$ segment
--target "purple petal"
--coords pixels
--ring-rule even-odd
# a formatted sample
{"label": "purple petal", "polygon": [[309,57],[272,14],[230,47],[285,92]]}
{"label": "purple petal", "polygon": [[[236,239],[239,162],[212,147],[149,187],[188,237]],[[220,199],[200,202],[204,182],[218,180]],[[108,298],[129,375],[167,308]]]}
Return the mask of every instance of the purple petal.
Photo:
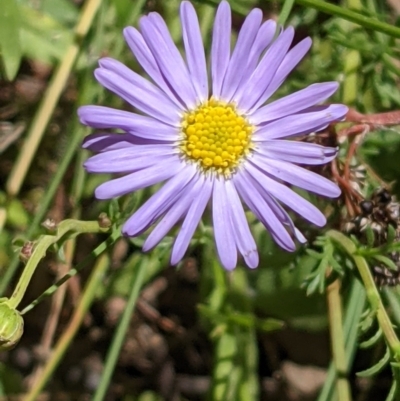
{"label": "purple petal", "polygon": [[290,216],[286,211],[268,191],[267,189],[263,187],[260,183],[254,176],[250,174],[249,176],[254,186],[260,193],[260,194],[271,209],[280,222],[289,229],[289,232],[294,235],[299,242],[303,243],[307,242],[306,238],[302,234],[295,226]]}
{"label": "purple petal", "polygon": [[95,191],[95,195],[97,199],[110,199],[150,186],[168,179],[176,174],[180,170],[182,169],[183,163],[177,158],[172,158],[166,164],[157,163],[150,167],[104,183],[97,187]]}
{"label": "purple petal", "polygon": [[225,179],[219,177],[214,180],[214,184],[212,204],[213,218],[214,236],[218,254],[223,267],[228,270],[232,270],[236,267],[237,261],[237,252],[231,218],[231,211],[230,202],[227,196],[225,185]]}
{"label": "purple petal", "polygon": [[252,139],[256,142],[288,137],[318,131],[326,127],[329,123],[343,119],[346,114],[348,109],[346,106],[338,104],[332,104],[328,106],[321,106],[319,111],[306,112],[288,116],[272,122],[260,127],[254,134]]}
{"label": "purple petal", "polygon": [[181,120],[180,111],[166,96],[162,91],[147,80],[130,70],[125,66],[115,60],[108,59],[100,61],[101,68],[95,70],[96,79],[105,87],[119,96],[143,112],[157,119],[173,126],[177,126]]}
{"label": "purple petal", "polygon": [[250,268],[256,268],[259,262],[259,258],[256,244],[250,230],[243,208],[242,204],[235,188],[231,180],[227,180],[225,184],[227,199],[229,199],[229,207],[231,212],[232,226],[235,236],[235,240],[239,251],[243,256],[246,263]]}
{"label": "purple petal", "polygon": [[246,69],[244,69],[243,76],[248,77],[252,75],[257,65],[262,54],[272,42],[277,30],[277,23],[273,20],[268,20],[262,24],[252,45],[248,60]]}
{"label": "purple petal", "polygon": [[143,37],[156,60],[162,74],[165,78],[172,90],[181,101],[185,104],[187,108],[192,108],[197,104],[196,94],[194,89],[186,66],[179,51],[173,42],[165,22],[159,14],[152,12],[146,17],[140,18],[140,26]]}
{"label": "purple petal", "polygon": [[211,53],[211,67],[212,89],[212,95],[217,98],[220,97],[222,86],[226,71],[228,67],[230,55],[231,17],[231,12],[229,4],[227,1],[221,1],[218,7],[215,19],[213,30]]}
{"label": "purple petal", "polygon": [[243,82],[240,89],[239,88],[234,97],[234,101],[238,104],[238,108],[247,113],[259,100],[263,95],[271,81],[272,81],[277,70],[284,58],[292,42],[294,34],[294,29],[290,27],[285,30],[269,48],[252,75],[247,79],[249,80]]}
{"label": "purple petal", "polygon": [[198,179],[201,184],[198,189],[197,196],[195,196],[183,223],[180,231],[175,241],[171,256],[171,264],[174,265],[178,263],[183,257],[187,249],[206,207],[207,204],[210,198],[213,185],[212,179],[206,178],[201,174]]}
{"label": "purple petal", "polygon": [[312,43],[311,38],[306,38],[293,47],[286,55],[275,74],[267,89],[260,98],[253,106],[251,110],[248,111],[249,116],[253,113],[272,96],[285,80],[289,74],[303,58],[310,48]]}
{"label": "purple petal", "polygon": [[90,150],[96,152],[106,152],[112,150],[121,149],[133,146],[134,145],[143,144],[143,139],[134,136],[130,134],[124,134],[110,133],[97,133],[86,136],[83,141],[82,147]]}
{"label": "purple petal", "polygon": [[203,43],[200,30],[198,19],[194,8],[190,2],[184,1],[181,5],[180,11],[182,24],[182,33],[189,72],[191,76],[193,85],[199,100],[204,102],[208,97],[208,80],[206,62]]}
{"label": "purple petal", "polygon": [[190,206],[193,202],[197,194],[199,186],[199,181],[195,179],[190,182],[187,185],[181,192],[180,197],[172,204],[170,208],[154,228],[147,238],[143,246],[143,251],[146,252],[154,247],[163,239],[182,216],[186,214]]}
{"label": "purple petal", "polygon": [[251,117],[250,120],[252,124],[256,125],[297,113],[309,107],[317,104],[328,98],[330,96],[338,89],[338,82],[328,82],[326,83],[320,83],[311,85],[304,89],[282,98],[258,109]]}
{"label": "purple petal", "polygon": [[[291,218],[284,208],[277,202],[275,198],[271,196],[264,189],[263,194],[264,198],[275,214],[282,223],[282,224],[288,228],[290,233],[294,235],[297,240],[301,243],[307,242],[307,240],[301,232],[297,228],[294,224]],[[259,190],[261,188],[258,186]]]}
{"label": "purple petal", "polygon": [[170,100],[180,108],[182,107],[182,103],[171,90],[161,72],[156,60],[150,50],[143,38],[142,34],[136,29],[132,27],[128,27],[124,29],[124,36],[127,43],[139,63],[146,72],[152,79],[168,96]]}
{"label": "purple petal", "polygon": [[150,117],[139,115],[131,112],[100,106],[91,105],[93,106],[83,106],[78,109],[78,114],[82,123],[89,126],[102,129],[111,128],[120,129],[129,132],[146,139],[162,141],[176,141],[178,136],[178,128],[172,127]]}
{"label": "purple petal", "polygon": [[295,245],[291,237],[277,216],[252,183],[252,178],[244,169],[234,176],[234,181],[235,185],[238,190],[241,197],[255,215],[267,229],[277,244],[284,249],[291,252],[295,250]]}
{"label": "purple petal", "polygon": [[246,169],[248,172],[259,185],[259,190],[269,194],[276,198],[304,218],[318,226],[323,227],[326,223],[326,219],[323,213],[311,203],[286,186],[278,182],[264,174],[250,163],[246,164]]}
{"label": "purple petal", "polygon": [[255,154],[252,161],[258,168],[262,169],[265,173],[278,179],[317,194],[328,197],[335,198],[339,196],[341,192],[337,185],[329,180],[315,173],[293,164],[278,160],[269,159],[263,156],[257,155]]}
{"label": "purple petal", "polygon": [[275,140],[267,140],[269,141],[262,142],[258,145],[257,150],[258,151],[270,159],[277,159],[293,163],[311,165],[319,165],[327,163],[334,159],[338,153],[338,148],[327,147],[312,143],[307,143],[299,141]]}
{"label": "purple petal", "polygon": [[84,164],[84,166],[88,172],[95,173],[122,173],[133,172],[139,170],[146,169],[157,163],[164,164],[174,157],[176,158],[177,151],[174,147],[158,145],[141,145],[139,146],[133,146],[126,148],[114,150],[98,154],[89,158]]}
{"label": "purple petal", "polygon": [[250,53],[262,20],[262,13],[260,9],[253,9],[245,20],[241,29],[230,61],[225,76],[221,92],[222,98],[227,102],[231,101],[232,97],[243,78],[246,69],[244,67],[248,62]]}
{"label": "purple petal", "polygon": [[[124,235],[133,237],[143,232],[147,229],[175,203],[181,196],[182,192],[192,180],[196,172],[196,168],[191,165],[187,165],[180,163],[180,167],[179,171],[174,170],[169,176],[173,177],[168,181],[145,203],[125,222],[122,230]],[[164,170],[168,170],[170,166],[162,166]]]}

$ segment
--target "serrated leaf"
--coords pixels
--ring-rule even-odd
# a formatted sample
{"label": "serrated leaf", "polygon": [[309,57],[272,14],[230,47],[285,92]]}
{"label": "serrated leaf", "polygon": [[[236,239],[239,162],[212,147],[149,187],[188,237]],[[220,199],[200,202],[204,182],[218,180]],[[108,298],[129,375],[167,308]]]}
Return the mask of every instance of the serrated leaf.
{"label": "serrated leaf", "polygon": [[20,29],[21,25],[20,16],[20,11],[16,2],[16,0],[2,0],[0,10],[0,44],[1,58],[5,77],[9,80],[13,80],[17,74],[22,56],[20,36]]}
{"label": "serrated leaf", "polygon": [[374,375],[381,371],[388,363],[390,359],[390,352],[389,348],[386,348],[386,351],[384,355],[375,365],[370,368],[360,372],[356,373],[357,376],[362,377],[369,377]]}

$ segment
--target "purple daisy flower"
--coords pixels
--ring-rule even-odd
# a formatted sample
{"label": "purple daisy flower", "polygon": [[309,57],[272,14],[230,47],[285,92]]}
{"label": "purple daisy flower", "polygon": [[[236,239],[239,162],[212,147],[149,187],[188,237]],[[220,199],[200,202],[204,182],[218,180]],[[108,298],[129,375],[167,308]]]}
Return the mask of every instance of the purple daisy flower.
{"label": "purple daisy flower", "polygon": [[210,63],[211,77],[209,85],[205,54],[196,13],[190,2],[183,1],[180,8],[185,56],[185,61],[172,40],[165,23],[159,14],[153,12],[140,19],[140,31],[132,27],[125,28],[124,35],[127,43],[152,82],[134,72],[118,61],[108,58],[101,59],[94,76],[105,87],[133,106],[142,114],[93,105],[79,108],[81,123],[97,129],[117,128],[125,133],[96,133],[85,138],[84,147],[99,153],[86,161],[85,168],[92,173],[117,173],[123,175],[100,185],[95,192],[97,199],[111,199],[165,181],[164,185],[125,222],[122,232],[127,236],[137,236],[156,224],[144,244],[145,251],[155,247],[177,222],[183,220],[173,246],[170,263],[175,264],[182,259],[207,205],[211,201],[215,243],[221,263],[228,270],[235,268],[239,251],[249,267],[256,268],[259,262],[258,252],[243,209],[242,200],[264,225],[278,245],[289,251],[295,251],[294,237],[301,242],[306,241],[281,203],[314,224],[322,227],[327,219],[315,206],[290,189],[288,184],[328,197],[337,197],[341,192],[334,183],[298,165],[320,165],[330,161],[337,155],[337,149],[291,140],[296,135],[302,135],[321,130],[345,116],[348,107],[338,104],[316,106],[334,93],[339,85],[335,82],[315,84],[281,99],[265,104],[311,47],[311,38],[306,38],[291,49],[294,33],[292,26],[282,31],[272,20],[263,22],[262,10],[255,9],[246,17],[232,53],[230,49],[231,31],[231,11],[227,0],[220,3],[215,17]]}

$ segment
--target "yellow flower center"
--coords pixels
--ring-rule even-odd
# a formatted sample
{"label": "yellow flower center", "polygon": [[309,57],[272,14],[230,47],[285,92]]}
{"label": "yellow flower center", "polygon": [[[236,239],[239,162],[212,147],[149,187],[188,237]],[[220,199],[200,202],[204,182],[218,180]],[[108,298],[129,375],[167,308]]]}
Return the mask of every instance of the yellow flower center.
{"label": "yellow flower center", "polygon": [[183,155],[189,159],[196,162],[205,170],[212,170],[225,175],[230,175],[245,155],[248,154],[251,147],[251,135],[254,130],[253,126],[248,123],[244,117],[238,114],[234,105],[225,103],[212,99],[199,106],[199,107],[185,114],[182,123],[183,140],[180,146]]}

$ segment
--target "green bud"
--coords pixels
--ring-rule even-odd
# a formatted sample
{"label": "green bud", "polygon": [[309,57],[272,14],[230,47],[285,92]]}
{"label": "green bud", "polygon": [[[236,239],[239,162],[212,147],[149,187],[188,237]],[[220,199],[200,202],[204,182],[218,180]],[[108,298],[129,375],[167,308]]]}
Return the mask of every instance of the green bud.
{"label": "green bud", "polygon": [[8,350],[14,347],[19,341],[23,333],[23,327],[24,323],[22,317],[19,312],[11,307],[8,303],[6,298],[2,298],[0,301],[0,351]]}

